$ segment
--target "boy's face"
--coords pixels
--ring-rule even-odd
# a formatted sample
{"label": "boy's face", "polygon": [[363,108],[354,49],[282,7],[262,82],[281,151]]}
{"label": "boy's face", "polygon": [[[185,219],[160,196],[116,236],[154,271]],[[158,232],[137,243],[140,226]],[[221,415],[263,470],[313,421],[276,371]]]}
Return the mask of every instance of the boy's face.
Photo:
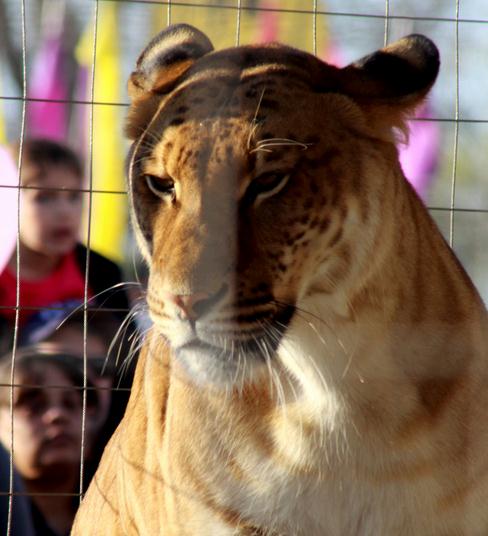
{"label": "boy's face", "polygon": [[[82,212],[82,193],[74,190],[81,188],[81,178],[70,169],[63,165],[47,167],[42,176],[34,172],[32,177],[23,181],[26,187],[37,187],[41,189],[23,189],[21,197],[20,226],[20,237],[23,244],[35,252],[50,256],[61,256],[72,250],[79,238]],[[69,191],[62,191],[58,189],[66,189]]]}

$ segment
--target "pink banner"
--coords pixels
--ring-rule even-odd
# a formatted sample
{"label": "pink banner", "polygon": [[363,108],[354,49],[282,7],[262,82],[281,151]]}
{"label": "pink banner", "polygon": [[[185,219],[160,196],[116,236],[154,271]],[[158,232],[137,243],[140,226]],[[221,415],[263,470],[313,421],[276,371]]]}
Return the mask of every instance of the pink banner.
{"label": "pink banner", "polygon": [[0,187],[0,212],[2,215],[2,223],[0,226],[0,272],[2,272],[13,252],[15,247],[17,230],[18,192],[18,173],[17,166],[6,149],[0,145],[0,168],[1,172]]}
{"label": "pink banner", "polygon": [[[259,15],[258,30],[256,39],[258,43],[266,43],[276,41],[279,39],[279,21],[278,12],[274,11],[261,11]],[[277,7],[275,3],[270,1],[260,3],[260,7],[266,9],[274,9]]]}
{"label": "pink banner", "polygon": [[61,39],[57,37],[49,37],[44,42],[37,54],[30,77],[28,87],[28,97],[41,100],[36,102],[29,102],[27,108],[27,136],[32,137],[46,137],[65,142],[67,135],[67,115],[66,111],[67,103],[57,102],[50,102],[65,100],[67,94],[65,81],[62,75],[63,71],[62,66],[63,53]]}

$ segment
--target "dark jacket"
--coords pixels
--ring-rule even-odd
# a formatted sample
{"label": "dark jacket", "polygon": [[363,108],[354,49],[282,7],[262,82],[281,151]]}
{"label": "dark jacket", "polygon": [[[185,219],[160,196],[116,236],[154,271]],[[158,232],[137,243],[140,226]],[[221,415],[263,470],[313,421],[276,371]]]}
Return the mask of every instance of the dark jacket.
{"label": "dark jacket", "polygon": [[9,507],[12,507],[11,518],[11,536],[34,536],[34,529],[31,516],[29,500],[23,493],[24,489],[17,473],[14,470],[13,489],[14,493],[11,504],[9,500],[10,462],[9,454],[0,444],[0,534],[7,534],[7,530]]}

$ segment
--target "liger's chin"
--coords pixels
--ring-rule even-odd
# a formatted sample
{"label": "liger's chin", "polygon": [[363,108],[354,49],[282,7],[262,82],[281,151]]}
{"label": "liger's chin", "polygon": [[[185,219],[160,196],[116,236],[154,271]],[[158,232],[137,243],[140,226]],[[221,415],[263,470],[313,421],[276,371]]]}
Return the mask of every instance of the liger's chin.
{"label": "liger's chin", "polygon": [[287,307],[255,329],[233,330],[231,335],[199,322],[194,323],[181,321],[174,322],[170,329],[168,325],[156,327],[168,341],[174,357],[192,381],[197,384],[212,385],[218,388],[240,387],[259,378],[269,370],[269,366],[275,358],[278,349],[294,315],[294,307]]}

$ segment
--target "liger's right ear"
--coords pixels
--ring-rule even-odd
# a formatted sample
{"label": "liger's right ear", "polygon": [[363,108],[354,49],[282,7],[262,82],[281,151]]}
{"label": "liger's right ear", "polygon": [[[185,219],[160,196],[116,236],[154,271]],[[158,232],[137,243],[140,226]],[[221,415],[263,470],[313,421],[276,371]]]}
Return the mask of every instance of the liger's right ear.
{"label": "liger's right ear", "polygon": [[125,129],[127,136],[131,139],[136,139],[144,130],[158,108],[162,95],[168,93],[176,84],[181,77],[197,59],[212,51],[214,47],[207,36],[192,26],[185,24],[178,24],[166,28],[154,37],[138,58],[135,71],[131,73],[128,83],[128,91],[131,101]]}

